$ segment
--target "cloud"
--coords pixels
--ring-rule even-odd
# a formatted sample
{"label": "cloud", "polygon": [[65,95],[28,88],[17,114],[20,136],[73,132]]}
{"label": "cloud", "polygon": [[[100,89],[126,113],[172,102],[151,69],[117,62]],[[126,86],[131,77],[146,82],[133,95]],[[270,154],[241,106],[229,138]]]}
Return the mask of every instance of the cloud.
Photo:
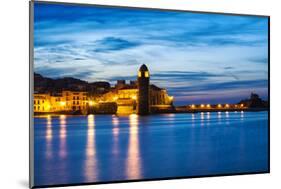
{"label": "cloud", "polygon": [[112,37],[108,37],[101,40],[96,41],[95,44],[96,48],[93,50],[96,52],[107,52],[111,51],[122,50],[138,46],[138,43],[134,42],[132,42],[119,38]]}
{"label": "cloud", "polygon": [[38,68],[34,71],[44,76],[54,78],[68,77],[72,77],[80,79],[84,79],[88,78],[94,74],[100,73],[98,72],[100,71],[90,70],[79,70],[79,68],[55,68],[43,66]]}
{"label": "cloud", "polygon": [[[35,3],[34,46],[34,63],[35,71],[52,77],[71,76],[90,81],[105,80],[113,83],[118,79],[135,80],[139,66],[144,63],[149,67],[151,74],[151,81],[161,87],[168,88],[176,98],[186,100],[184,95],[189,96],[193,90],[203,99],[204,90],[215,94],[233,90],[239,91],[245,95],[247,89],[253,89],[265,94],[267,87],[266,83],[268,70],[267,64],[268,58],[268,22],[267,18],[261,17],[238,16],[182,12],[171,12],[155,10],[135,10],[124,8],[88,7],[76,5],[60,5]],[[222,97],[209,94],[212,100],[218,99]],[[234,98],[229,91],[228,97]]]}
{"label": "cloud", "polygon": [[152,74],[154,80],[168,80],[187,81],[201,81],[208,80],[211,78],[227,77],[227,75],[223,74],[216,74],[207,72],[199,71],[201,72],[183,71],[164,71],[166,72],[154,73]]}
{"label": "cloud", "polygon": [[256,57],[254,58],[250,58],[248,61],[256,63],[259,63],[268,64],[268,57]]}
{"label": "cloud", "polygon": [[201,91],[211,91],[233,89],[240,89],[255,88],[259,88],[261,87],[266,88],[268,83],[268,81],[266,80],[245,80],[241,81],[232,81],[224,82],[210,83],[206,83],[198,85],[186,86],[185,88],[181,87],[168,87],[175,92],[179,92],[182,91],[186,92]]}
{"label": "cloud", "polygon": [[235,67],[229,66],[223,68],[226,70],[231,70]]}

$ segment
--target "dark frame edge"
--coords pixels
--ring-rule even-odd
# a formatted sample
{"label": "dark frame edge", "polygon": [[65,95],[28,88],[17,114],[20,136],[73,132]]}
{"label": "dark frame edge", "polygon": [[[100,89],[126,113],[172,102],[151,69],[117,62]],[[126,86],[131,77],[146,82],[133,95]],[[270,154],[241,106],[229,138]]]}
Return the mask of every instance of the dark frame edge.
{"label": "dark frame edge", "polygon": [[234,16],[246,16],[265,17],[271,17],[268,15],[248,14],[240,13],[227,13],[223,12],[207,11],[198,11],[182,9],[174,9],[158,8],[140,7],[131,6],[119,5],[110,5],[86,3],[82,3],[66,2],[62,1],[62,2],[53,1],[45,0],[47,1],[41,0],[30,0],[36,3],[47,4],[61,5],[86,6],[94,6],[104,8],[120,8],[131,9],[136,10],[134,9],[143,10],[151,10],[166,11],[185,12],[195,13],[202,14],[216,14],[221,15],[221,14],[225,15]]}
{"label": "dark frame edge", "polygon": [[34,139],[33,135],[34,131],[33,124],[33,77],[33,70],[34,50],[34,41],[33,37],[34,31],[33,32],[34,24],[34,2],[35,1],[31,0],[29,2],[29,188],[33,188],[34,186]]}
{"label": "dark frame edge", "polygon": [[270,114],[271,110],[270,106],[271,108],[270,93],[270,16],[268,16],[268,173],[270,173],[270,168],[271,170],[270,165],[271,165],[270,162],[270,133],[271,129],[270,128]]}
{"label": "dark frame edge", "polygon": [[227,174],[223,174],[205,175],[192,176],[174,177],[169,177],[157,178],[145,179],[129,180],[111,181],[107,182],[107,181],[102,182],[98,182],[80,183],[64,184],[46,185],[42,185],[34,186],[31,188],[47,188],[62,187],[81,186],[95,185],[104,184],[117,184],[126,183],[143,182],[162,181],[173,180],[177,180],[181,179],[181,180],[185,179],[202,178],[222,177],[233,176],[237,176],[246,175],[250,176],[251,175],[266,174],[270,173],[268,169],[267,171],[257,172],[251,172],[239,173],[231,174],[233,173]]}

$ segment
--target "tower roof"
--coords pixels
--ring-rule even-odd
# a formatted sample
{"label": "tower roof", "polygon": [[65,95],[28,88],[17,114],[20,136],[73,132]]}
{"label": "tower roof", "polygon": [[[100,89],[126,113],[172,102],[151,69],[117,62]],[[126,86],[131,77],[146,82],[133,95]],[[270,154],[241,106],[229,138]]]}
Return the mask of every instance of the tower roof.
{"label": "tower roof", "polygon": [[148,69],[146,65],[144,64],[142,64],[142,65],[139,70],[139,71],[143,72],[144,71],[148,71]]}

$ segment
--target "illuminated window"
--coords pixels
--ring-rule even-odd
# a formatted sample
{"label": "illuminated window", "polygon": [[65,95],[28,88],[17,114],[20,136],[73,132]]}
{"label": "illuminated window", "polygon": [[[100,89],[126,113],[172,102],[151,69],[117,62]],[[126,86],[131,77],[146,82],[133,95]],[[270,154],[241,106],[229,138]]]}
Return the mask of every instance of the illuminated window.
{"label": "illuminated window", "polygon": [[149,77],[149,72],[147,71],[145,71],[145,77]]}
{"label": "illuminated window", "polygon": [[138,77],[141,77],[141,72],[139,70],[138,75]]}

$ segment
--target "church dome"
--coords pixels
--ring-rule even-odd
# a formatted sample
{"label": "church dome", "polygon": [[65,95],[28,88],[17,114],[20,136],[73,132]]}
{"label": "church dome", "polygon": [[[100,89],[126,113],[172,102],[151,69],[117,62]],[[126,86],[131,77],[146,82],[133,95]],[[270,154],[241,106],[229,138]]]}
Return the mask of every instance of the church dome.
{"label": "church dome", "polygon": [[143,72],[148,71],[148,69],[146,65],[144,64],[142,64],[142,65],[139,70],[139,71]]}

